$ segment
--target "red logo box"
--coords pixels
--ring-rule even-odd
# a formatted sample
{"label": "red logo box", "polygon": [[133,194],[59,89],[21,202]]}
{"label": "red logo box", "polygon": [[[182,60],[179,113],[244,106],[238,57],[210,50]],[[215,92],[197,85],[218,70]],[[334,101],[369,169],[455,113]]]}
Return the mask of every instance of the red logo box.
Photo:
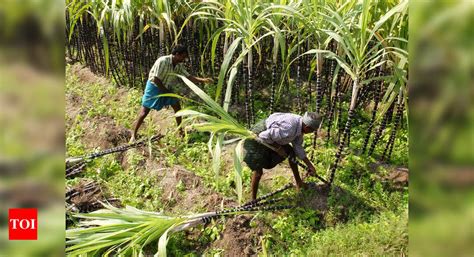
{"label": "red logo box", "polygon": [[37,218],[37,209],[33,208],[28,208],[24,209],[9,209],[9,214],[8,218],[9,224],[9,240],[37,240],[37,229],[38,225]]}

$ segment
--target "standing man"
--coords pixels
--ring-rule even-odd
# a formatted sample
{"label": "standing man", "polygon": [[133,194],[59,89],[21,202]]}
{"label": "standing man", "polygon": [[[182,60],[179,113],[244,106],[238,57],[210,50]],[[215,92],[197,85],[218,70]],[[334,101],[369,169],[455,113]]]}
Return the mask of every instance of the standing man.
{"label": "standing man", "polygon": [[[252,200],[256,200],[259,182],[263,173],[263,169],[272,169],[278,164],[282,162],[290,155],[289,163],[295,179],[296,185],[298,189],[304,187],[304,183],[300,177],[298,170],[298,166],[295,160],[295,156],[304,161],[308,169],[308,175],[316,175],[315,167],[307,157],[303,145],[303,134],[312,133],[317,130],[321,121],[321,117],[318,113],[312,112],[306,112],[304,116],[288,113],[275,113],[269,116],[267,119],[256,124],[252,129],[258,136],[256,140],[249,139],[244,142],[244,148],[245,152],[244,161],[253,172],[251,184],[252,190]],[[274,150],[264,145],[263,143],[270,145]]]}
{"label": "standing man", "polygon": [[[137,137],[138,130],[151,109],[160,110],[166,106],[171,106],[176,114],[181,108],[179,99],[171,97],[156,97],[162,94],[172,93],[172,89],[178,82],[179,78],[172,73],[174,73],[186,76],[191,81],[196,84],[199,83],[209,83],[213,80],[209,78],[201,78],[190,75],[182,64],[188,56],[187,47],[184,45],[178,44],[173,49],[171,55],[163,56],[157,59],[149,73],[148,79],[142,100],[142,104],[138,119],[137,118],[131,140],[134,141]],[[181,117],[176,117],[176,120],[178,127],[181,123]]]}

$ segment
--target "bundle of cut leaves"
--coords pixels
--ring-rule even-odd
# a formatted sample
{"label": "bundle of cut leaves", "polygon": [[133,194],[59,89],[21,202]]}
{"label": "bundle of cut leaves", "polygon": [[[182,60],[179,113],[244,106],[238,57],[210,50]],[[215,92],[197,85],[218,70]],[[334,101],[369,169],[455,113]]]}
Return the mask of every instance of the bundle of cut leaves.
{"label": "bundle of cut leaves", "polygon": [[103,203],[104,209],[85,214],[75,214],[74,216],[81,219],[78,228],[70,229],[66,231],[66,251],[69,256],[144,256],[144,247],[158,240],[158,250],[155,256],[166,256],[166,247],[168,240],[168,235],[173,232],[177,232],[201,224],[209,222],[212,219],[228,215],[234,215],[259,211],[273,211],[292,208],[292,206],[274,204],[283,198],[269,199],[273,195],[291,187],[291,185],[283,189],[264,196],[256,200],[243,205],[222,211],[204,213],[185,216],[174,217],[165,215],[161,212],[152,212],[144,211],[128,206],[124,209],[120,209],[108,204]]}

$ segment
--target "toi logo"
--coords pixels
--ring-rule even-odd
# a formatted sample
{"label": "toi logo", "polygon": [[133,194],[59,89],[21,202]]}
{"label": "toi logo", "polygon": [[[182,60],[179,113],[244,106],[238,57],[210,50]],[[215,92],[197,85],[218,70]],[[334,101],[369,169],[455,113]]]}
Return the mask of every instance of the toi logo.
{"label": "toi logo", "polygon": [[37,240],[37,209],[31,208],[27,209],[9,209],[9,218],[8,216],[9,224],[9,240]]}

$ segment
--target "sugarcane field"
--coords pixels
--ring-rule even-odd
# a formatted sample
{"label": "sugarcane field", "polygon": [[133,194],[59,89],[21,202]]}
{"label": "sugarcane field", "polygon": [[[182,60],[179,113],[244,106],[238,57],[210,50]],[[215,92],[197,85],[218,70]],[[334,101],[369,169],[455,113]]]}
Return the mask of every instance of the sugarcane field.
{"label": "sugarcane field", "polygon": [[408,252],[408,0],[279,0],[208,0],[204,1],[174,0],[87,0],[66,0],[66,72],[65,76],[66,182],[66,256],[406,256]]}

